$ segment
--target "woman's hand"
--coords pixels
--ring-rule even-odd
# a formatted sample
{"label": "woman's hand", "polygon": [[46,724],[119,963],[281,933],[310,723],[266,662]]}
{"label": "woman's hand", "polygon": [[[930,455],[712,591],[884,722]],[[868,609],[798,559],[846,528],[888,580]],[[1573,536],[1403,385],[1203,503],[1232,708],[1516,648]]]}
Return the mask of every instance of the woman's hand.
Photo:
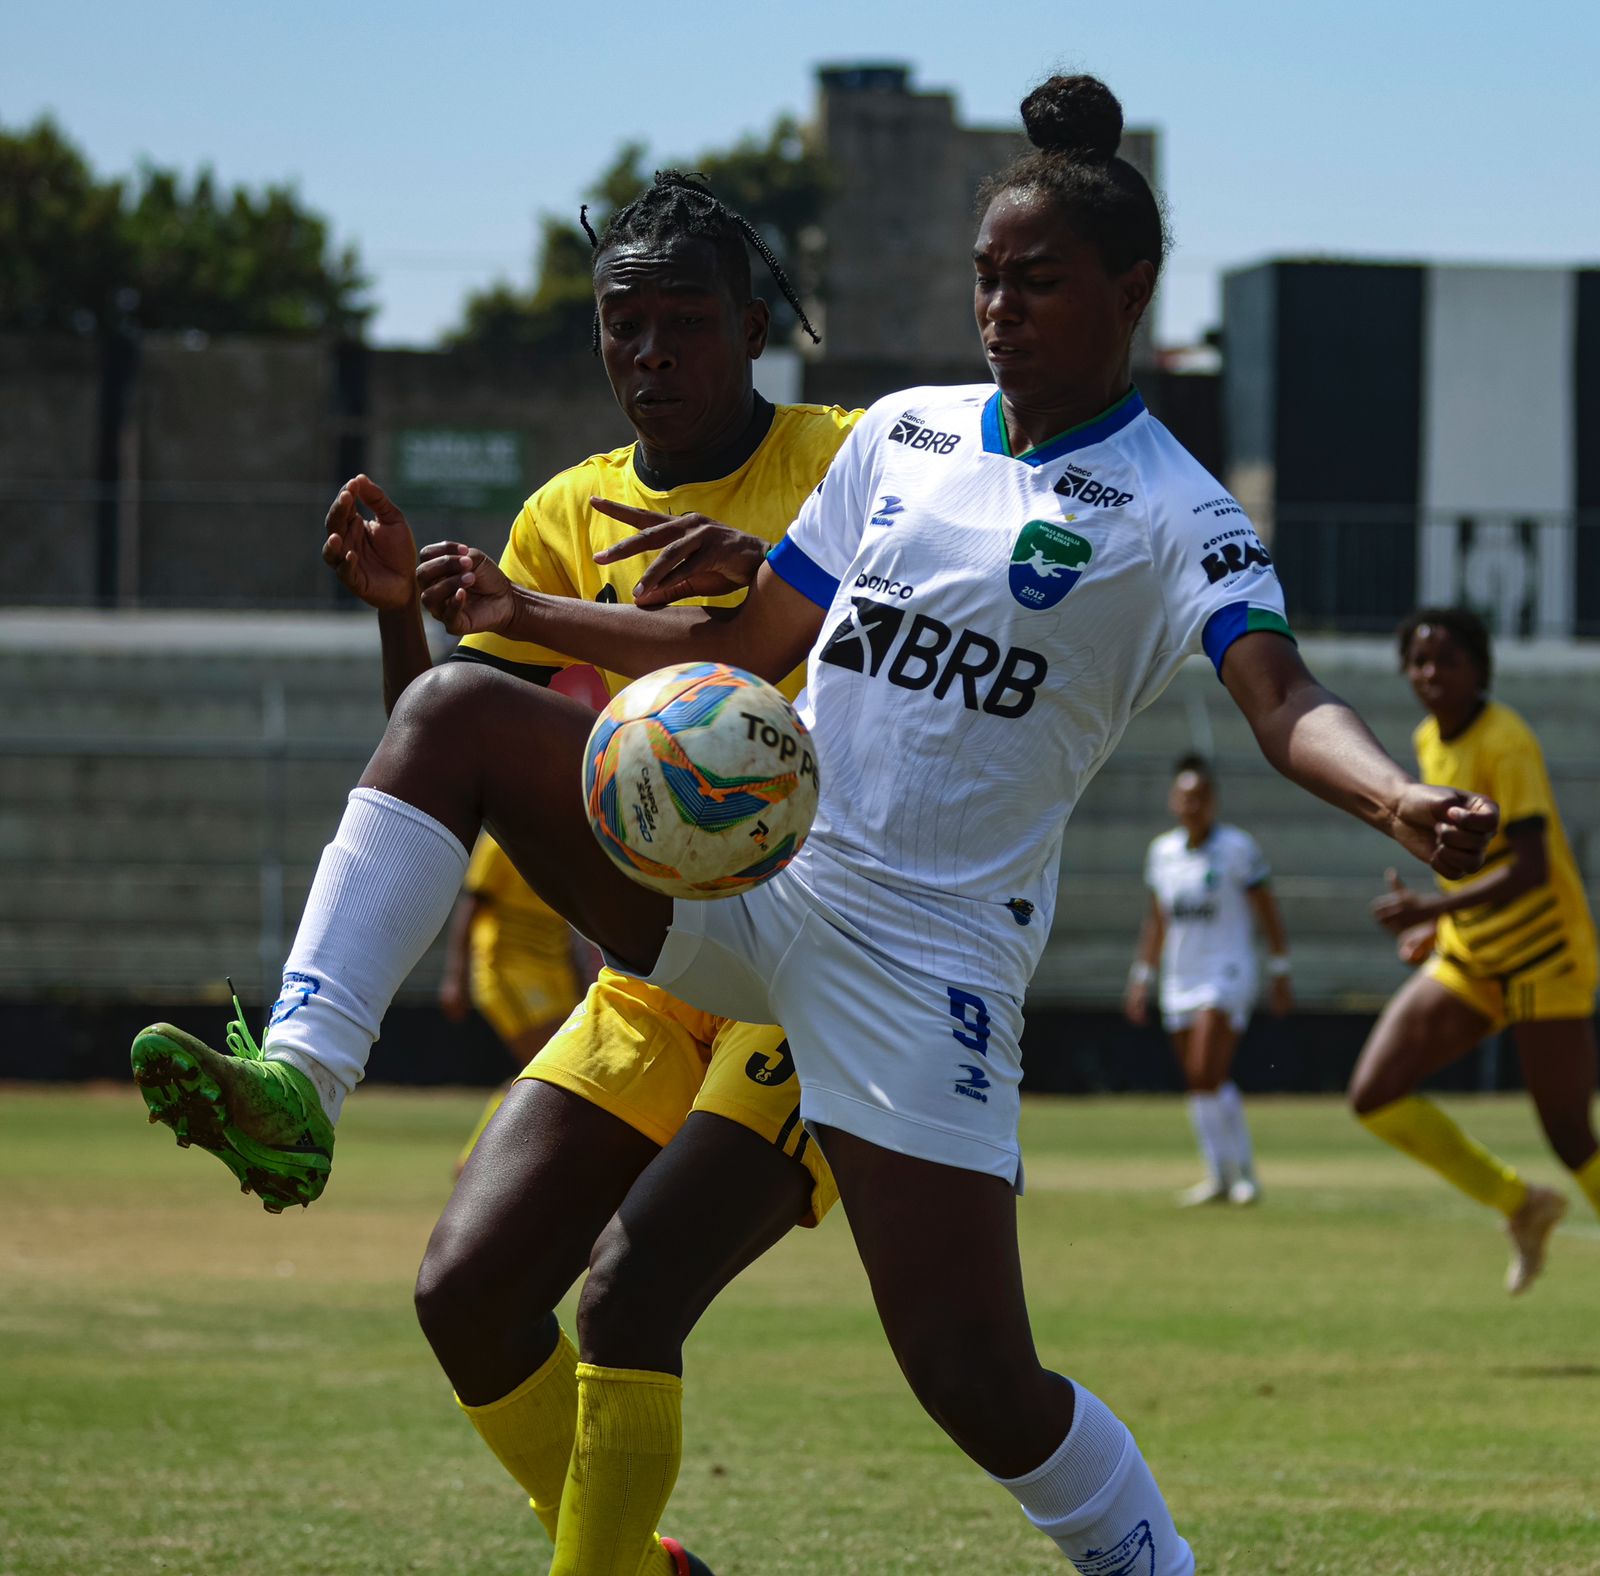
{"label": "woman's hand", "polygon": [[[1499,807],[1490,799],[1458,789],[1411,783],[1400,793],[1390,831],[1396,841],[1446,879],[1461,879],[1478,871],[1499,825]],[[1379,922],[1394,930],[1405,929],[1405,923],[1391,924],[1388,918],[1380,917]],[[1409,922],[1430,916],[1431,910],[1414,913]],[[1404,888],[1395,877],[1390,888]]]}
{"label": "woman's hand", "polygon": [[513,586],[494,561],[477,549],[453,541],[424,546],[414,574],[424,608],[452,634],[499,633],[508,629],[516,612]]}
{"label": "woman's hand", "polygon": [[745,588],[752,584],[768,550],[766,541],[696,513],[671,516],[594,497],[590,502],[597,511],[637,529],[634,535],[594,555],[595,563],[605,565],[654,551],[658,555],[641,577],[634,591],[634,602],[641,607],[666,606],[689,597],[714,597]]}
{"label": "woman's hand", "polygon": [[[404,515],[376,483],[362,473],[344,484],[326,515],[322,557],[348,589],[364,603],[382,612],[409,608],[415,593],[416,552],[413,535]],[[361,505],[370,511],[371,519],[362,514]]]}

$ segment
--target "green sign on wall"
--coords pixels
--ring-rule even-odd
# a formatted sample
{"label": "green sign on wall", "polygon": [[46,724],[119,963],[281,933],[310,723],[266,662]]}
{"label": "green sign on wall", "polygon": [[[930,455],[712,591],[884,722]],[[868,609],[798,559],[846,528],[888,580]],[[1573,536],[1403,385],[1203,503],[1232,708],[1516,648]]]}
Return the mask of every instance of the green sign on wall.
{"label": "green sign on wall", "polygon": [[516,513],[526,497],[522,433],[510,430],[429,427],[398,430],[393,437],[394,495],[405,509],[416,511],[491,513],[504,516]]}

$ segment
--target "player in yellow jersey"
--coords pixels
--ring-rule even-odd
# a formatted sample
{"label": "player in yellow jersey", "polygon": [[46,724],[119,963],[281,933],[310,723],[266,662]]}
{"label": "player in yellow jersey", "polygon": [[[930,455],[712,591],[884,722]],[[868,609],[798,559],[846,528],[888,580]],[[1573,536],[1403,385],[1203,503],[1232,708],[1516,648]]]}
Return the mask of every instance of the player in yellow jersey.
{"label": "player in yellow jersey", "polygon": [[[799,1087],[782,1030],[715,1019],[635,979],[605,970],[566,1024],[531,1062],[482,1136],[431,1241],[417,1284],[418,1317],[469,1418],[530,1499],[557,1548],[556,1571],[684,1576],[705,1566],[650,1527],[602,1526],[562,1511],[568,1481],[597,1484],[640,1464],[609,1459],[599,1444],[608,1414],[650,1411],[656,1396],[636,1375],[681,1375],[681,1342],[722,1286],[800,1221],[813,1225],[836,1200],[833,1178],[798,1118]],[[828,406],[772,406],[753,391],[751,367],[766,343],[768,309],[752,295],[745,224],[697,185],[669,174],[617,216],[596,247],[597,338],[613,388],[637,435],[635,443],[585,460],[539,488],[520,511],[500,563],[511,580],[536,589],[601,602],[631,601],[644,566],[635,558],[597,564],[595,556],[635,533],[591,508],[595,496],[671,514],[698,512],[736,524],[709,533],[720,563],[748,562],[748,572],[697,571],[706,532],[674,542],[668,596],[737,601],[769,545],[781,537],[860,415]],[[379,609],[388,705],[430,664],[416,597],[414,540],[400,510],[366,477],[355,478],[334,501],[323,555],[350,588]],[[550,649],[474,635],[452,655],[558,687],[571,659]],[[587,1265],[590,1271],[577,1316],[583,1363],[552,1311]],[[652,1468],[676,1473],[675,1412],[673,1445]],[[782,687],[792,698],[804,677],[798,669]],[[628,680],[603,674],[613,692]]]}
{"label": "player in yellow jersey", "polygon": [[[461,1022],[474,1007],[485,1018],[521,1070],[536,1056],[581,999],[598,969],[599,955],[525,883],[506,854],[487,834],[479,835],[447,933],[446,961],[438,997],[446,1017]],[[503,1086],[492,1096],[457,1159],[457,1174],[504,1096]]]}
{"label": "player in yellow jersey", "polygon": [[1402,958],[1425,964],[1391,1001],[1370,1034],[1348,1091],[1355,1111],[1366,1127],[1505,1216],[1514,1252],[1505,1283],[1513,1295],[1525,1290],[1541,1270],[1549,1235],[1567,1209],[1560,1192],[1531,1184],[1472,1140],[1440,1108],[1415,1093],[1423,1079],[1465,1054],[1489,1034],[1511,1027],[1525,1080],[1552,1148],[1600,1212],[1600,1153],[1591,1113],[1596,1077],[1595,1000],[1600,973],[1595,927],[1551,789],[1538,739],[1519,715],[1489,697],[1492,663],[1488,633],[1478,616],[1458,608],[1426,608],[1411,615],[1398,631],[1402,668],[1429,715],[1413,736],[1423,782],[1455,785],[1499,802],[1502,819],[1479,876],[1440,883],[1436,894],[1411,891],[1390,871],[1388,893],[1373,904],[1376,919],[1399,937]]}

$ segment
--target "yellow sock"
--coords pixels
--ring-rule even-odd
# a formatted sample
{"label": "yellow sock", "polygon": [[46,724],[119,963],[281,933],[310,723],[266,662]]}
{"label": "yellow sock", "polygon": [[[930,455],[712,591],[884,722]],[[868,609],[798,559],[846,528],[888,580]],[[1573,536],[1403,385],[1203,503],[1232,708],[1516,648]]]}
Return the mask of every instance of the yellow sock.
{"label": "yellow sock", "polygon": [[559,1531],[550,1576],[671,1576],[674,1564],[654,1534],[678,1475],[682,1450],[682,1381],[675,1375],[650,1371],[607,1368],[579,1362],[577,1431],[560,1510]]}
{"label": "yellow sock", "polygon": [[532,1507],[551,1539],[556,1541],[559,1508],[571,1458],[578,1419],[577,1352],[563,1330],[553,1354],[536,1372],[504,1398],[477,1407],[458,1402],[481,1437],[508,1472],[528,1494]]}
{"label": "yellow sock", "polygon": [[1509,1217],[1515,1213],[1527,1198],[1527,1186],[1514,1169],[1469,1137],[1447,1114],[1429,1100],[1408,1096],[1360,1117],[1361,1122],[1378,1137],[1425,1164],[1470,1196]]}
{"label": "yellow sock", "polygon": [[1600,1214],[1600,1152],[1597,1152],[1593,1157],[1574,1173],[1576,1180],[1597,1214]]}

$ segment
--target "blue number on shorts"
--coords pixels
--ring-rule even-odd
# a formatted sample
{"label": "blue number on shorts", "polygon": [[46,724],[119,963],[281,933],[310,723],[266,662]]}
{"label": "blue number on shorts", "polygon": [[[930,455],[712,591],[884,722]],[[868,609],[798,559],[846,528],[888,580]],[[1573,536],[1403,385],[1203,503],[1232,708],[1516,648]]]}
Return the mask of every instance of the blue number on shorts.
{"label": "blue number on shorts", "polygon": [[948,986],[949,1012],[961,1026],[952,1030],[953,1037],[963,1046],[984,1055],[991,1031],[989,1010],[982,998],[972,993]]}

